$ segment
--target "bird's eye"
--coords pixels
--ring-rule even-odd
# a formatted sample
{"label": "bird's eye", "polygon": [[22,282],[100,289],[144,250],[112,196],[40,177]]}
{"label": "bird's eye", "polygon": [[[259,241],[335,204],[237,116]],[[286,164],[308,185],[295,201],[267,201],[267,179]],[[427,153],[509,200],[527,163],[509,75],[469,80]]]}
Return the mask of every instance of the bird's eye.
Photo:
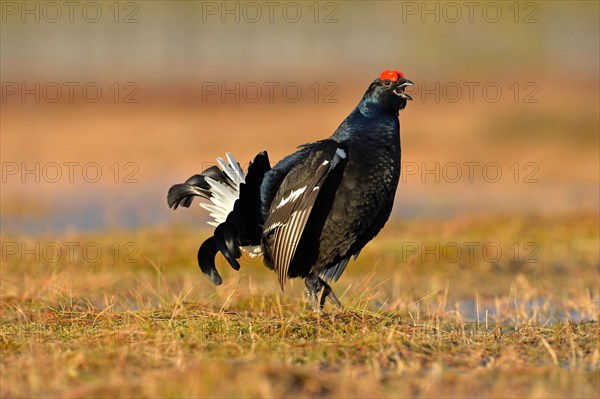
{"label": "bird's eye", "polygon": [[389,80],[385,80],[384,82],[385,86],[389,86],[391,85],[391,81]]}

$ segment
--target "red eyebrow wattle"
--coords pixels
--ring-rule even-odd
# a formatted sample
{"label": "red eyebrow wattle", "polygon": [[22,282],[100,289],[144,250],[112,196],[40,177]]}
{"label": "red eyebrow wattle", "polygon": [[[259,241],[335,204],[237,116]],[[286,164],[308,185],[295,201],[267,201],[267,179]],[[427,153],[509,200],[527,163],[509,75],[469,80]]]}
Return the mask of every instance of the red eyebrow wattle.
{"label": "red eyebrow wattle", "polygon": [[387,80],[396,81],[400,78],[404,78],[404,74],[400,71],[394,70],[386,70],[382,72],[380,76],[380,80]]}

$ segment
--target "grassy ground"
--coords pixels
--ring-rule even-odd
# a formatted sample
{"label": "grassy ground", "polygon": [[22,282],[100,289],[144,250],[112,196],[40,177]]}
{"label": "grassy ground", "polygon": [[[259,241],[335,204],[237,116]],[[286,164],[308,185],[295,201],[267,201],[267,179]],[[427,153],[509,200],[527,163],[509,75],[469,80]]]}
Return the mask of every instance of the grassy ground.
{"label": "grassy ground", "polygon": [[[413,5],[425,13],[425,2],[339,2],[338,24],[314,23],[312,1],[303,5],[304,17],[299,24],[285,24],[277,7],[277,22],[248,23],[224,23],[216,14],[205,24],[199,13],[206,3],[164,4],[141,1],[135,24],[114,23],[112,5],[100,23],[64,22],[23,23],[15,13],[2,28],[2,82],[31,86],[53,82],[63,88],[60,102],[47,101],[53,91],[42,90],[42,101],[34,101],[35,93],[10,95],[2,104],[0,157],[2,161],[0,283],[0,397],[8,397],[510,397],[600,398],[599,163],[598,2],[501,2],[502,21],[489,23],[495,9],[475,1],[473,23],[463,6],[460,22],[450,22],[455,7],[436,3],[444,20],[438,23],[434,15],[406,15],[402,7]],[[224,285],[213,287],[194,262],[198,247],[210,232],[182,223],[200,219],[201,209],[170,212],[164,201],[167,188],[214,163],[215,157],[229,150],[244,164],[264,149],[275,162],[303,143],[328,137],[355,105],[370,81],[384,68],[400,68],[416,83],[414,100],[401,115],[403,163],[426,171],[437,165],[498,163],[503,173],[499,182],[484,181],[479,167],[472,182],[464,169],[460,182],[403,172],[393,218],[469,214],[451,219],[391,222],[332,287],[347,307],[342,313],[327,307],[322,315],[306,311],[302,281],[291,281],[282,294],[273,273],[246,258],[239,273],[219,259]],[[203,83],[235,84],[278,82],[276,101],[234,101],[231,95],[202,102]],[[80,89],[90,81],[101,85],[104,94],[99,104],[84,100]],[[280,87],[296,81],[305,93],[299,103],[282,99]],[[127,96],[125,81],[139,87],[138,104],[115,100],[114,86]],[[160,225],[164,220],[182,225],[122,231],[98,226]],[[314,100],[312,88],[335,83],[335,103],[325,102],[326,89]],[[97,163],[103,172],[99,182],[89,182],[82,166]],[[99,232],[21,235],[15,231],[67,231],[94,228]],[[498,103],[483,95],[488,83],[502,88]],[[43,171],[51,165],[61,164],[62,178],[56,182]],[[74,103],[62,82],[78,82]],[[337,4],[326,2],[320,9],[322,19]],[[120,17],[126,17],[131,2],[123,2]],[[67,164],[79,163],[72,179]],[[461,87],[461,99],[453,100],[453,89]]]}
{"label": "grassy ground", "polygon": [[422,220],[390,224],[362,253],[333,287],[347,307],[342,313],[329,307],[320,315],[306,310],[301,281],[293,281],[281,294],[274,275],[258,262],[246,260],[238,273],[219,261],[225,284],[214,288],[199,271],[193,258],[204,235],[186,226],[130,231],[110,231],[90,235],[66,234],[60,237],[3,236],[1,282],[1,392],[3,397],[59,396],[64,397],[248,396],[271,397],[296,396],[342,397],[599,397],[599,353],[598,214],[573,214],[561,216],[475,217],[446,220]]}

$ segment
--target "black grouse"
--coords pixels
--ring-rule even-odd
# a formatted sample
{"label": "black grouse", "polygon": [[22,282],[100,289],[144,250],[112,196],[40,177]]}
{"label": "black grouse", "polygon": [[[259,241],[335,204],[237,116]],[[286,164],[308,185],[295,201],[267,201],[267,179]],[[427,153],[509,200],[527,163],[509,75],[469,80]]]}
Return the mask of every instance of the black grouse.
{"label": "black grouse", "polygon": [[356,258],[363,247],[378,234],[390,216],[400,175],[401,145],[398,113],[412,98],[405,92],[405,88],[414,84],[398,71],[384,71],[370,86],[357,106],[329,138],[300,146],[298,151],[286,157],[271,168],[267,153],[263,151],[257,155],[245,174],[232,156],[227,154],[228,161],[218,158],[219,167],[213,166],[190,178],[184,183],[172,186],[168,193],[168,205],[175,210],[179,205],[189,207],[195,195],[210,200],[212,204],[202,203],[214,219],[210,224],[216,226],[213,235],[201,245],[196,258],[202,271],[216,286],[223,281],[215,266],[215,256],[220,251],[235,270],[240,268],[238,261],[244,251],[251,257],[263,255],[265,265],[276,272],[282,289],[287,279],[301,277],[305,279],[311,306],[315,309],[322,308],[328,296],[336,306],[342,307],[328,284],[332,279],[337,281],[352,257]]}

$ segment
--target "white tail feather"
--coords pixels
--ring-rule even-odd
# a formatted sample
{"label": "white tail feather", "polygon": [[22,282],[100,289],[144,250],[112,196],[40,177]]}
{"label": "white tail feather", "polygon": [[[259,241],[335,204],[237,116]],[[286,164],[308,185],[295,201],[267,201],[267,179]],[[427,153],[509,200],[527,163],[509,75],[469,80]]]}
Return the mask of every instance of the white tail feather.
{"label": "white tail feather", "polygon": [[238,163],[229,151],[226,155],[229,164],[227,164],[223,158],[220,157],[216,158],[221,170],[226,173],[226,174],[234,183],[236,190],[239,190],[239,184],[245,182],[245,175]]}
{"label": "white tail feather", "polygon": [[232,180],[237,183],[238,187],[240,183],[244,183],[245,181],[245,175],[238,163],[235,159],[232,154],[228,152],[226,155],[231,167],[235,173],[235,177],[231,176]]}
{"label": "white tail feather", "polygon": [[[200,203],[200,206],[208,211],[213,220],[206,222],[210,225],[215,227],[224,222],[234,207],[235,202],[239,197],[239,192],[240,184],[245,182],[245,174],[231,153],[227,152],[226,156],[228,163],[221,157],[217,157],[217,162],[220,168],[233,182],[234,188],[226,184],[222,184],[211,178],[206,176],[205,180],[210,186],[211,197],[210,199],[211,203]],[[254,246],[240,247],[251,258],[261,256],[263,252],[261,245]]]}
{"label": "white tail feather", "polygon": [[210,200],[212,204],[204,203],[200,203],[200,206],[208,211],[210,215],[214,220],[206,223],[215,227],[224,222],[229,214],[233,209],[235,202],[239,197],[239,184],[245,182],[245,175],[237,162],[231,153],[226,153],[227,162],[221,157],[217,157],[217,162],[220,168],[234,183],[234,189],[228,185],[220,183],[209,177],[205,177],[206,182],[211,186],[211,196]]}

